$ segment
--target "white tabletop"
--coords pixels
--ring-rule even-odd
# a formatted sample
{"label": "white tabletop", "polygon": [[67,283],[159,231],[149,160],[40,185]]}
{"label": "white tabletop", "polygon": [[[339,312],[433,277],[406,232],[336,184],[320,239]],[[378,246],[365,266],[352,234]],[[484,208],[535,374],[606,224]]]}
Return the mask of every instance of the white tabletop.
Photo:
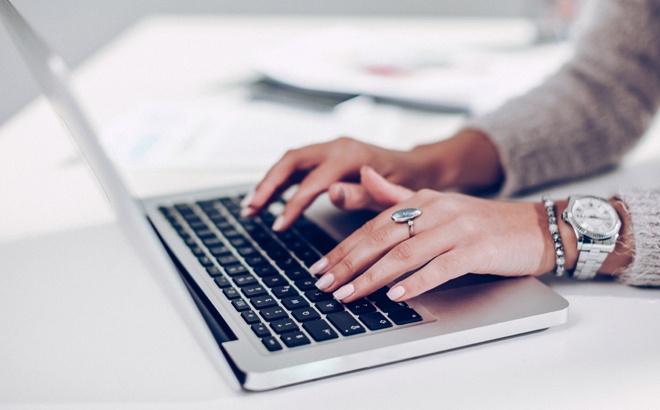
{"label": "white tabletop", "polygon": [[[0,289],[0,407],[220,408],[387,408],[657,408],[660,401],[660,354],[656,343],[660,338],[660,299],[656,290],[633,288],[607,282],[577,283],[547,278],[542,279],[571,302],[569,323],[541,332],[264,393],[252,394],[236,391],[225,377],[216,372],[156,284],[121,238],[110,210],[47,103],[39,98],[0,128],[0,193],[0,265],[4,282]],[[149,98],[203,98],[246,78],[252,52],[295,38],[311,29],[345,23],[412,33],[441,33],[446,39],[495,27],[490,24],[427,19],[389,19],[349,20],[332,18],[160,17],[143,21],[100,52],[76,72],[75,84],[95,122],[104,127],[129,107]],[[608,194],[623,186],[651,187],[660,170],[657,132],[653,131],[617,172],[595,179],[552,189],[557,196],[580,190]],[[234,171],[126,171],[126,176],[136,194],[142,195],[256,180],[264,169]],[[512,22],[495,22],[504,27]]]}

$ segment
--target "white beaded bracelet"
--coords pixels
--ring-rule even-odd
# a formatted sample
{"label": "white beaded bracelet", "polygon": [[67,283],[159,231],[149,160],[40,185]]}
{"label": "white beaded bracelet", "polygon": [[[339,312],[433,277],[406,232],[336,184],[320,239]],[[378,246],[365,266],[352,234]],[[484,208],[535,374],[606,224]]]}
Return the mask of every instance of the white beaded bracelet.
{"label": "white beaded bracelet", "polygon": [[549,195],[544,195],[542,198],[543,204],[545,208],[548,220],[549,230],[552,237],[556,256],[556,266],[554,272],[555,276],[562,276],[565,272],[565,262],[563,246],[559,232],[555,210],[555,204]]}

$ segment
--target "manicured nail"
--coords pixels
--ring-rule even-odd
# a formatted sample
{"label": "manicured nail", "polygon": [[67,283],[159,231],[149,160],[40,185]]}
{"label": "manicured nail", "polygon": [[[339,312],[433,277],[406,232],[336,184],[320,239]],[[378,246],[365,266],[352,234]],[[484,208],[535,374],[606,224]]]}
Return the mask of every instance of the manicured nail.
{"label": "manicured nail", "polygon": [[354,293],[355,290],[353,285],[352,284],[348,284],[343,286],[333,293],[334,298],[338,300],[342,300],[350,296]]}
{"label": "manicured nail", "polygon": [[395,301],[401,297],[405,294],[405,289],[401,286],[396,286],[388,291],[387,294],[388,298],[394,301]]}
{"label": "manicured nail", "polygon": [[254,190],[253,190],[246,194],[246,195],[240,203],[241,207],[246,208],[250,205],[253,199],[255,194]]}
{"label": "manicured nail", "polygon": [[319,273],[327,266],[329,262],[327,258],[323,257],[316,262],[311,266],[310,265],[309,272],[310,274],[315,275]]}
{"label": "manicured nail", "polygon": [[321,290],[324,290],[328,288],[334,283],[335,279],[333,273],[329,273],[324,275],[315,283],[316,287]]}
{"label": "manicured nail", "polygon": [[241,217],[248,217],[253,216],[255,212],[254,209],[247,207],[243,208],[242,208],[240,212]]}
{"label": "manicured nail", "polygon": [[284,216],[282,215],[281,215],[277,217],[272,226],[272,229],[275,231],[281,231],[283,226],[284,226],[285,220]]}

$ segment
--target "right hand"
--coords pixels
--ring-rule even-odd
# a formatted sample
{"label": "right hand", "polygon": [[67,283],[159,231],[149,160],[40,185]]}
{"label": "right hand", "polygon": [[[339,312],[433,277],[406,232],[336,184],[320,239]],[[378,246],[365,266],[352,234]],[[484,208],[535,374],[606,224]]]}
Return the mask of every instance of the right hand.
{"label": "right hand", "polygon": [[342,137],[329,142],[312,145],[289,151],[273,166],[251,194],[243,201],[244,215],[252,215],[257,213],[273,199],[294,184],[300,183],[298,189],[288,201],[280,216],[273,226],[274,230],[286,230],[321,193],[329,191],[331,199],[336,206],[353,209],[360,208],[376,208],[373,199],[368,197],[359,185],[360,169],[367,164],[392,183],[414,189],[425,186],[424,177],[430,173],[424,170],[412,152],[397,151],[378,147],[346,137]]}

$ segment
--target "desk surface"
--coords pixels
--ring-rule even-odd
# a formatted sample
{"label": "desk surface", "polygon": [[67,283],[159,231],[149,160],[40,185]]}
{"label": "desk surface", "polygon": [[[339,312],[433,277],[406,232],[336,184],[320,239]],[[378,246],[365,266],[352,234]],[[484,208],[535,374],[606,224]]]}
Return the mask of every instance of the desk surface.
{"label": "desk surface", "polygon": [[[0,190],[4,197],[0,204],[0,263],[4,278],[0,298],[0,406],[82,407],[103,406],[134,408],[155,407],[263,408],[267,403],[274,408],[392,408],[396,407],[547,408],[656,408],[660,402],[660,354],[656,345],[660,337],[660,300],[656,291],[632,288],[606,282],[576,283],[547,278],[542,279],[571,302],[569,323],[546,331],[259,394],[238,393],[211,367],[192,336],[114,226],[112,214],[45,101],[38,99],[0,128]],[[300,35],[313,27],[337,25],[338,19],[326,18],[156,18],[145,21],[116,40],[76,72],[75,84],[96,124],[107,124],[122,110],[147,98],[187,98],[211,94],[245,75],[251,52]],[[660,171],[657,135],[646,139],[618,171],[592,180],[553,189],[556,196],[581,190],[604,194],[630,184],[649,188]],[[131,186],[139,195],[256,180],[263,169],[246,172],[125,172]],[[419,30],[446,35],[483,26],[483,22],[464,22],[418,19],[374,19],[364,23],[380,29],[397,27],[409,34]]]}

